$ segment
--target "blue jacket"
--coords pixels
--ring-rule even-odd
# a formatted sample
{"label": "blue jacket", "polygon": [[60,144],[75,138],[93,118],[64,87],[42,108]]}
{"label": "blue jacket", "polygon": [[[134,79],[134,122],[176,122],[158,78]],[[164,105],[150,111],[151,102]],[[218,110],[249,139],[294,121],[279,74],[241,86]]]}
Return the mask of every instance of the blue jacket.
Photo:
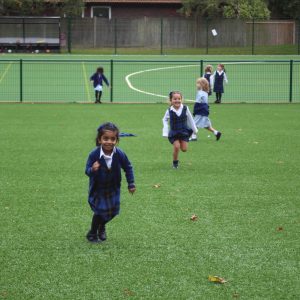
{"label": "blue jacket", "polygon": [[104,74],[100,74],[96,72],[96,73],[93,74],[90,78],[91,81],[93,81],[93,84],[94,88],[98,86],[98,85],[102,86],[103,85],[103,81],[105,82],[108,87],[109,85],[109,83],[107,79]]}
{"label": "blue jacket", "polygon": [[[125,153],[121,150],[117,148],[115,153],[113,155],[111,169],[108,169],[104,158],[100,156],[100,147],[96,147],[89,155],[86,165],[85,173],[89,178],[89,184],[88,201],[94,213],[101,216],[103,220],[107,222],[117,215],[119,214],[120,206],[120,197],[121,175],[121,168],[124,169],[129,189],[135,187],[133,170],[132,166]],[[100,169],[96,172],[92,172],[92,164],[97,161],[100,163]]]}

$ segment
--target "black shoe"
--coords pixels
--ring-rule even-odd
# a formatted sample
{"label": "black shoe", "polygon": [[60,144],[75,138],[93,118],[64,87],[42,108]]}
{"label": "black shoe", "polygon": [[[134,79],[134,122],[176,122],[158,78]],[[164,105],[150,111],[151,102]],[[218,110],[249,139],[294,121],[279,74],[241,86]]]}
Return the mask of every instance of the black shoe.
{"label": "black shoe", "polygon": [[221,102],[220,100],[217,100],[213,103],[218,104],[222,103]]}
{"label": "black shoe", "polygon": [[86,236],[87,240],[92,243],[96,243],[99,242],[97,235],[98,234],[94,234],[90,232],[92,231],[89,231]]}
{"label": "black shoe", "polygon": [[100,224],[98,231],[98,236],[101,241],[105,241],[107,238],[105,224]]}
{"label": "black shoe", "polygon": [[178,161],[173,161],[173,167],[174,169],[178,169],[179,165],[179,161],[177,160]]}
{"label": "black shoe", "polygon": [[218,141],[221,137],[222,133],[220,132],[218,132],[216,136],[216,141]]}

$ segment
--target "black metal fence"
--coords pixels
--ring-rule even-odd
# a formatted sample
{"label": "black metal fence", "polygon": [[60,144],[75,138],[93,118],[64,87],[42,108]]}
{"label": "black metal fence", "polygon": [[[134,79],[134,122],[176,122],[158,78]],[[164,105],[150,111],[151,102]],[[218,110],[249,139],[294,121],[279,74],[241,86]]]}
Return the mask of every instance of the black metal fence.
{"label": "black metal fence", "polygon": [[261,20],[255,19],[249,20],[186,18],[146,18],[116,19],[90,18],[62,19],[62,29],[61,42],[62,48],[69,52],[89,51],[93,53],[118,54],[137,53],[162,54],[300,54],[300,20]]}
{"label": "black metal fence", "polygon": [[[0,102],[77,102],[94,103],[94,90],[89,78],[101,64],[110,83],[109,87],[103,86],[103,102],[138,103],[157,103],[166,102],[168,93],[172,90],[181,90],[186,101],[194,101],[195,93],[195,79],[202,75],[206,64],[211,64],[215,68],[220,61],[213,61],[205,60],[195,61],[109,60],[65,60],[1,59],[0,64]],[[224,103],[300,103],[300,59],[275,61],[222,61],[225,65],[227,75],[229,82],[225,87],[225,93],[223,97]],[[210,96],[210,101],[214,101],[214,96]]]}

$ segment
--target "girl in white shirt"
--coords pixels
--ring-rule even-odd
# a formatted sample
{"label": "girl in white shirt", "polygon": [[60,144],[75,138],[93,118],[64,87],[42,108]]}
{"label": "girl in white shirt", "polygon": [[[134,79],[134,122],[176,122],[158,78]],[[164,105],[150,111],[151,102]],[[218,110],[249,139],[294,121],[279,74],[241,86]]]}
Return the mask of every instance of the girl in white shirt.
{"label": "girl in white shirt", "polygon": [[192,116],[188,107],[182,104],[183,98],[181,92],[178,91],[174,91],[169,93],[170,107],[166,112],[163,119],[163,136],[168,138],[170,142],[173,146],[173,168],[177,169],[179,164],[178,155],[179,157],[179,151],[185,152],[187,151],[189,139],[192,133],[197,133],[198,131]]}

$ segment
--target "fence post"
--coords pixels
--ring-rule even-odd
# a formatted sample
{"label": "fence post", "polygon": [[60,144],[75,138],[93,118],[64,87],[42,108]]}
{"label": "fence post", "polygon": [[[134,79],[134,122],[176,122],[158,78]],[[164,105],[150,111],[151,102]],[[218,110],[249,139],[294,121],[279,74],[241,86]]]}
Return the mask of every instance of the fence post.
{"label": "fence post", "polygon": [[163,18],[161,18],[160,27],[161,31],[160,29],[160,55],[163,55]]}
{"label": "fence post", "polygon": [[20,59],[20,102],[23,102],[23,61],[24,60]]}
{"label": "fence post", "polygon": [[255,41],[255,18],[253,18],[252,21],[252,39],[251,48],[252,46],[251,54],[254,55]]}
{"label": "fence post", "polygon": [[113,102],[113,60],[110,60],[110,102]]}
{"label": "fence post", "polygon": [[291,104],[293,97],[293,60],[290,60],[290,84],[289,97],[289,101]]}
{"label": "fence post", "polygon": [[209,42],[209,22],[207,17],[206,20],[206,54],[208,54],[209,48],[209,44],[208,46]]}
{"label": "fence post", "polygon": [[117,20],[118,19],[114,18],[114,53],[116,56],[117,52]]}
{"label": "fence post", "polygon": [[72,48],[71,44],[72,42],[72,20],[70,16],[69,16],[67,20],[68,20],[68,28],[67,26],[68,30],[67,28],[68,32],[68,53],[71,54]]}
{"label": "fence post", "polygon": [[203,60],[201,60],[200,63],[200,75],[202,78],[203,72]]}

